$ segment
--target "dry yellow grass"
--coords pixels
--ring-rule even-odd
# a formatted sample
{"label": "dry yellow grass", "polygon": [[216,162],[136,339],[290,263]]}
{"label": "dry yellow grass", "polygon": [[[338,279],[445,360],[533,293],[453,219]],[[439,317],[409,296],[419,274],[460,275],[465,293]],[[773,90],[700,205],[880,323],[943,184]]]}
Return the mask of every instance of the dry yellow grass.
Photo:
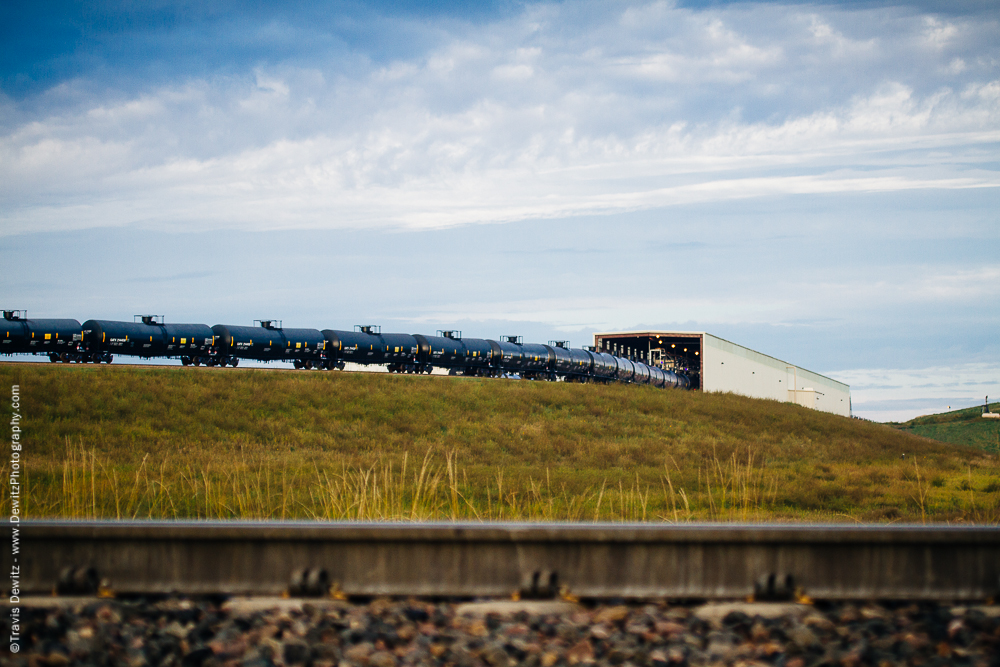
{"label": "dry yellow grass", "polygon": [[884,426],[820,413],[788,404],[740,397],[635,387],[333,373],[169,368],[53,367],[39,364],[0,364],[2,383],[20,385],[25,426],[25,508],[28,517],[345,519],[387,520],[846,521],[944,521],[997,522],[1000,512],[997,455],[919,438]]}

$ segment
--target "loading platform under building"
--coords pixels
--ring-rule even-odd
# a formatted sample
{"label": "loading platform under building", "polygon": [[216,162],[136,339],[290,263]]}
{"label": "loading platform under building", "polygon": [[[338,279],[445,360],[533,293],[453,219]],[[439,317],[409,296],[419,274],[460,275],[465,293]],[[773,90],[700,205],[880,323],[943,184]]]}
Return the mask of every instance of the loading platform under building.
{"label": "loading platform under building", "polygon": [[705,391],[730,392],[758,398],[774,399],[846,416],[851,414],[850,388],[847,384],[720,338],[706,332],[626,331],[594,334],[594,349],[688,375],[693,389]]}

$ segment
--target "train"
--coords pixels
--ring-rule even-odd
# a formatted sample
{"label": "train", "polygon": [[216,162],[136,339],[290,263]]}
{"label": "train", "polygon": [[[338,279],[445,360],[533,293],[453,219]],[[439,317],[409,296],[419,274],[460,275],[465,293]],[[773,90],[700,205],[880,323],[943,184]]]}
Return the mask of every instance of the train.
{"label": "train", "polygon": [[179,359],[182,365],[236,367],[242,360],[290,362],[296,369],[344,370],[347,363],[384,366],[390,373],[429,374],[437,367],[455,375],[556,381],[645,384],[660,388],[690,389],[691,381],[683,371],[645,363],[642,359],[617,356],[591,348],[572,348],[567,341],[551,341],[547,344],[525,343],[520,336],[503,336],[498,339],[464,338],[458,330],[440,330],[436,335],[385,333],[376,325],[358,325],[352,330],[284,328],[279,320],[255,320],[253,326],[166,323],[161,315],[136,315],[133,322],[105,320],[29,319],[25,310],[4,310],[0,326],[0,355],[26,354],[45,355],[54,363],[111,363],[115,354],[146,359],[159,358]]}

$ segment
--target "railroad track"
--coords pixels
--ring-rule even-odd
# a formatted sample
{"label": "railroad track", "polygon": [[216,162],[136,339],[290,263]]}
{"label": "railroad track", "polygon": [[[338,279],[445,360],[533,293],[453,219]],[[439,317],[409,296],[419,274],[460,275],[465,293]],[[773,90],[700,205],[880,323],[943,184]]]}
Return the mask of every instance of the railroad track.
{"label": "railroad track", "polygon": [[[21,594],[94,594],[99,588],[106,594],[257,595],[487,597],[574,597],[582,599],[736,599],[754,595],[757,599],[890,600],[983,601],[1000,594],[1000,529],[994,527],[580,524],[334,523],[297,522],[25,521],[17,527],[20,550],[16,557],[3,548],[3,568],[19,567]],[[8,524],[2,533],[9,544],[13,529]]]}

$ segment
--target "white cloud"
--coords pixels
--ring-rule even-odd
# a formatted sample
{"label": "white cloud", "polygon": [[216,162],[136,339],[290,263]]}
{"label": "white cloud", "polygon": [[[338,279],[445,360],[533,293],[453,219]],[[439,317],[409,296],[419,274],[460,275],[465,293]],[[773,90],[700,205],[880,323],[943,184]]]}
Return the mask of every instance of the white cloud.
{"label": "white cloud", "polygon": [[287,97],[290,89],[286,83],[279,78],[267,76],[267,74],[259,70],[256,73],[256,84],[258,89],[276,94],[282,97]]}
{"label": "white cloud", "polygon": [[1000,283],[1000,265],[989,267],[984,267],[974,270],[968,270],[942,275],[922,276],[917,288],[913,293],[915,299],[935,300],[953,302],[957,300],[966,301],[979,301],[985,304],[996,295],[997,287]]}
{"label": "white cloud", "polygon": [[877,421],[906,421],[918,416],[967,407],[982,403],[986,396],[1000,397],[1000,364],[971,363],[910,369],[884,368],[847,370],[828,373],[832,378],[850,384],[854,414]]}
{"label": "white cloud", "polygon": [[935,17],[926,17],[924,20],[925,28],[924,35],[927,41],[936,48],[941,49],[948,45],[959,33],[958,27],[953,24],[942,21]]}
{"label": "white cloud", "polygon": [[876,48],[877,40],[873,39],[855,40],[848,37],[818,16],[814,14],[808,17],[809,23],[808,31],[812,36],[817,46],[830,47],[829,53],[836,58],[842,58],[866,54],[871,55]]}
{"label": "white cloud", "polygon": [[530,65],[524,64],[508,64],[495,67],[492,72],[495,77],[500,79],[517,80],[522,80],[529,79],[534,74],[534,70]]}

